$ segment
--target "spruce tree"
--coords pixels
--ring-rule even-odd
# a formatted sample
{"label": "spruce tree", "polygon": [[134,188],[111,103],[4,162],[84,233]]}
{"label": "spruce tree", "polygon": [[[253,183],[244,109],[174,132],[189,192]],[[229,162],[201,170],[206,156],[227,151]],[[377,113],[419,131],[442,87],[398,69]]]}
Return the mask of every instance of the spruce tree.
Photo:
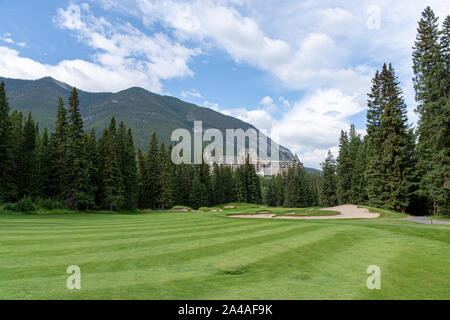
{"label": "spruce tree", "polygon": [[123,209],[125,205],[124,186],[124,182],[121,169],[121,158],[119,150],[115,118],[113,117],[107,130],[105,128],[101,141],[102,146],[98,149],[102,152],[100,157],[102,162],[101,167],[102,171],[101,175],[102,179],[102,207],[111,210],[116,210]]}
{"label": "spruce tree", "polygon": [[255,204],[261,203],[261,190],[259,178],[256,173],[255,166],[252,164],[250,162],[249,156],[247,156],[246,161],[244,165],[244,172],[245,176],[244,181],[246,189],[247,198],[247,202]]}
{"label": "spruce tree", "polygon": [[320,201],[321,205],[326,206],[333,206],[337,205],[336,182],[336,163],[330,151],[329,150],[325,161],[321,164],[322,170],[321,182]]}
{"label": "spruce tree", "polygon": [[213,200],[214,204],[221,204],[225,203],[224,178],[223,180],[223,167],[218,165],[215,163],[213,164],[212,183],[212,188],[214,197]]}
{"label": "spruce tree", "polygon": [[146,158],[145,165],[145,169],[143,173],[142,188],[142,206],[145,208],[149,208],[154,209],[157,207],[157,203],[161,188],[160,184],[160,180],[158,160],[158,152],[159,154],[158,142],[155,131],[151,139],[148,152]]}
{"label": "spruce tree", "polygon": [[18,110],[14,110],[10,115],[10,120],[12,125],[13,147],[13,162],[11,170],[12,183],[10,184],[9,195],[9,201],[15,201],[19,199],[19,194],[21,186],[21,173],[20,169],[22,168],[23,154],[21,150],[23,143],[24,136],[23,127],[23,114],[17,111]]}
{"label": "spruce tree", "polygon": [[123,173],[125,181],[125,189],[126,209],[135,209],[138,205],[139,195],[138,188],[137,165],[136,156],[133,138],[132,131],[131,129],[128,129],[126,139],[124,156],[123,160],[124,166],[123,164],[124,173]]}
{"label": "spruce tree", "polygon": [[448,77],[448,16],[444,22],[443,29],[440,33],[438,26],[438,19],[428,6],[422,13],[422,17],[418,24],[416,40],[413,49],[413,66],[414,76],[413,81],[416,94],[417,107],[416,111],[419,116],[417,131],[418,135],[417,152],[417,174],[420,180],[418,194],[429,199],[433,212],[438,213],[441,207],[449,208],[449,197],[443,185],[449,178],[450,166],[449,154],[450,144],[449,136],[450,116]]}
{"label": "spruce tree", "polygon": [[160,184],[161,188],[158,200],[159,206],[161,208],[171,208],[174,206],[176,198],[175,191],[176,191],[175,178],[175,168],[170,158],[170,154],[172,151],[172,146],[170,146],[167,153],[163,142],[161,145],[159,156],[160,180]]}
{"label": "spruce tree", "polygon": [[194,172],[190,193],[190,205],[193,209],[198,210],[200,207],[209,205],[208,204],[208,196],[206,192],[206,188],[205,185],[201,182],[200,171],[198,167]]}
{"label": "spruce tree", "polygon": [[9,105],[6,96],[5,85],[3,80],[0,85],[0,201],[9,201],[13,200],[15,193],[12,168],[14,163],[13,152],[14,150],[12,124],[9,115]]}
{"label": "spruce tree", "polygon": [[351,192],[352,196],[352,203],[357,204],[364,204],[367,202],[366,183],[365,177],[366,165],[366,146],[364,142],[361,142],[358,147],[357,152],[355,159],[355,164],[353,169],[352,182]]}
{"label": "spruce tree", "polygon": [[34,180],[36,167],[35,168],[36,160],[36,143],[38,134],[36,124],[33,119],[31,113],[29,113],[24,125],[24,137],[23,142],[21,148],[22,158],[21,167],[19,168],[20,176],[20,191],[19,197],[21,198],[24,196],[35,196],[34,192],[35,188]]}
{"label": "spruce tree", "polygon": [[67,171],[67,186],[64,195],[64,202],[67,207],[74,210],[85,209],[92,197],[92,195],[88,194],[89,184],[89,170],[87,160],[84,153],[86,145],[83,136],[83,123],[81,114],[79,108],[78,90],[74,87],[69,98],[69,114],[68,129],[67,154],[65,163],[65,167]]}
{"label": "spruce tree", "polygon": [[235,185],[233,177],[233,173],[231,167],[227,166],[223,168],[223,175],[224,195],[224,203],[228,203],[235,202],[236,200],[236,192]]}
{"label": "spruce tree", "polygon": [[351,186],[352,168],[353,170],[351,156],[349,148],[349,138],[346,131],[341,131],[340,141],[339,146],[339,153],[337,158],[336,177],[337,190],[338,204],[346,204],[350,203],[351,193]]}
{"label": "spruce tree", "polygon": [[52,156],[51,149],[47,127],[44,127],[42,138],[39,143],[37,147],[36,158],[36,166],[35,191],[35,195],[46,198],[50,197],[51,191],[51,172],[52,168],[51,164]]}
{"label": "spruce tree", "polygon": [[289,168],[287,175],[287,179],[285,188],[284,207],[293,208],[302,206],[301,205],[301,200],[300,191],[299,186],[300,188],[298,176],[294,168]]}
{"label": "spruce tree", "polygon": [[234,172],[234,186],[236,193],[235,201],[239,202],[247,202],[247,197],[246,178],[245,167],[243,166],[238,166]]}
{"label": "spruce tree", "polygon": [[276,206],[283,206],[283,205],[285,201],[284,197],[285,185],[285,180],[282,174],[277,174],[276,178],[275,179],[275,192]]}
{"label": "spruce tree", "polygon": [[140,148],[139,150],[138,148],[137,157],[137,169],[138,189],[138,204],[139,208],[145,208],[144,203],[144,190],[143,186],[144,186],[145,169],[146,162],[145,155]]}
{"label": "spruce tree", "polygon": [[365,178],[368,203],[374,206],[380,207],[384,206],[386,199],[382,197],[386,196],[385,188],[386,184],[385,170],[381,151],[383,144],[384,138],[382,134],[381,122],[383,94],[383,80],[379,72],[377,70],[372,81],[371,93],[368,94],[368,109],[366,115],[366,129],[367,133],[366,140],[366,163]]}
{"label": "spruce tree", "polygon": [[68,127],[67,110],[61,97],[59,97],[57,111],[57,116],[56,127],[54,135],[52,141],[52,150],[53,158],[52,162],[53,170],[53,176],[52,180],[54,185],[54,190],[53,195],[62,198],[67,187],[68,180],[66,166],[67,168],[66,161],[68,160],[67,156],[68,138]]}

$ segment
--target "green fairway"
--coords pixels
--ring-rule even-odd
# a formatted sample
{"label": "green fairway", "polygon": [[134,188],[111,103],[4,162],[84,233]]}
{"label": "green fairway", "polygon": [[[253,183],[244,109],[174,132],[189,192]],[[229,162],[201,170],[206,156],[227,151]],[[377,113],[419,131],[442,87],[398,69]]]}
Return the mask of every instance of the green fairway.
{"label": "green fairway", "polygon": [[[403,220],[400,216],[385,212],[378,219],[320,220],[245,219],[227,217],[226,213],[246,210],[237,208],[220,212],[152,212],[137,214],[85,214],[81,213],[44,215],[0,215],[0,299],[274,299],[450,299],[450,227],[420,224]],[[67,290],[66,285],[66,270],[71,264],[81,267],[81,290]],[[370,264],[381,267],[381,290],[369,290],[365,284],[369,275],[365,271]]]}

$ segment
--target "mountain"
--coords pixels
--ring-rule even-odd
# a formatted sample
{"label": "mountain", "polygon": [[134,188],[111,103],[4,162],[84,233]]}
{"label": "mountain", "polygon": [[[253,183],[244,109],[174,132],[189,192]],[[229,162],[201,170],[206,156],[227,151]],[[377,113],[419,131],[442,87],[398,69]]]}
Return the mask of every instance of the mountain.
{"label": "mountain", "polygon": [[[136,147],[146,151],[153,131],[155,131],[160,142],[170,143],[170,136],[173,130],[181,127],[192,131],[194,119],[203,121],[203,130],[214,128],[221,130],[225,136],[225,129],[241,129],[246,130],[250,128],[257,130],[254,126],[233,117],[224,115],[211,109],[188,103],[174,97],[159,95],[138,87],[133,87],[116,93],[107,92],[99,93],[93,93],[79,90],[80,110],[82,114],[84,123],[87,129],[95,128],[97,135],[101,135],[103,129],[109,125],[110,119],[114,116],[118,122],[123,121],[127,127],[132,128]],[[41,127],[46,126],[53,131],[55,122],[58,98],[62,97],[66,103],[73,87],[50,77],[34,80],[24,80],[4,78],[0,77],[0,81],[5,81],[7,96],[11,109],[16,109],[24,113],[32,112],[33,116],[39,123]],[[294,157],[291,151],[284,147],[280,146],[280,159],[289,160]]]}

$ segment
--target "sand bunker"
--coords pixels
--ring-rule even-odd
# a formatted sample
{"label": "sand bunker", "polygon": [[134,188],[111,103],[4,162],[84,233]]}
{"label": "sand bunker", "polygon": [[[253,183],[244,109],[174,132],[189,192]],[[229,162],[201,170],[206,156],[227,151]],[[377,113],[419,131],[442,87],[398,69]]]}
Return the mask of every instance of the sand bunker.
{"label": "sand bunker", "polygon": [[240,215],[230,215],[231,217],[254,218],[266,218],[289,219],[342,219],[365,218],[376,218],[380,215],[377,213],[372,213],[366,208],[359,208],[355,205],[342,205],[338,206],[320,209],[326,211],[337,211],[342,214],[330,216],[277,216],[274,214],[262,214]]}

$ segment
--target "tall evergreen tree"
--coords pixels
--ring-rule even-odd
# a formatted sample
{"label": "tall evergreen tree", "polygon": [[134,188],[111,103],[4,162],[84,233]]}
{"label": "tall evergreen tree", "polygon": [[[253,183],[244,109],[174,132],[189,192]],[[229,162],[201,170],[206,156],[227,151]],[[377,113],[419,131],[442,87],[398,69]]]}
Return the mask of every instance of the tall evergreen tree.
{"label": "tall evergreen tree", "polygon": [[371,93],[368,94],[368,109],[366,115],[366,129],[367,133],[366,140],[366,167],[365,174],[366,188],[368,200],[371,205],[380,207],[384,205],[386,199],[382,197],[386,195],[385,183],[386,179],[381,150],[383,145],[384,138],[382,134],[381,121],[382,111],[382,104],[383,98],[382,94],[383,88],[383,81],[380,74],[377,70],[372,81]]}
{"label": "tall evergreen tree", "polygon": [[203,206],[207,206],[208,204],[208,196],[207,194],[205,185],[202,183],[200,175],[200,168],[197,168],[194,172],[190,193],[190,203],[192,208],[197,210],[198,209]]}
{"label": "tall evergreen tree", "polygon": [[54,196],[63,197],[65,191],[67,187],[68,180],[66,166],[67,157],[68,137],[68,127],[67,110],[61,97],[59,97],[57,111],[57,116],[56,127],[54,135],[52,141],[52,150],[53,158],[52,162],[53,170],[53,176],[52,180],[54,185]]}
{"label": "tall evergreen tree", "polygon": [[3,81],[0,85],[0,201],[10,201],[14,196],[13,173],[11,170],[13,166],[13,149],[14,151],[12,125],[9,116],[9,105],[6,96],[5,85]]}
{"label": "tall evergreen tree", "polygon": [[350,148],[349,143],[350,144],[348,135],[346,131],[341,131],[341,134],[339,148],[339,153],[337,158],[336,177],[337,190],[338,204],[346,204],[350,203],[351,193],[351,185],[352,169],[353,169],[351,156],[349,148]]}
{"label": "tall evergreen tree", "polygon": [[10,120],[12,125],[13,147],[13,163],[11,169],[12,182],[9,189],[9,201],[14,201],[18,200],[21,187],[21,172],[23,157],[22,159],[23,154],[21,150],[23,143],[24,136],[23,125],[24,120],[22,114],[16,110],[12,110],[14,111],[10,115]]}
{"label": "tall evergreen tree", "polygon": [[122,134],[122,130],[125,128],[122,122],[120,125],[120,138],[124,147],[122,154],[122,174],[124,178],[125,194],[125,207],[128,209],[135,209],[138,205],[138,198],[139,200],[138,189],[137,164],[133,137],[131,129],[128,129],[126,136]]}
{"label": "tall evergreen tree", "polygon": [[33,119],[31,113],[29,113],[24,125],[24,136],[23,143],[21,148],[22,158],[21,166],[19,170],[21,174],[20,179],[20,197],[27,196],[35,196],[34,192],[35,188],[34,180],[36,159],[36,143],[38,134],[36,124]]}
{"label": "tall evergreen tree", "polygon": [[67,186],[64,195],[64,202],[67,207],[76,210],[85,208],[91,197],[88,193],[89,185],[89,172],[87,160],[84,153],[85,143],[83,136],[83,123],[81,114],[79,108],[78,90],[74,87],[69,98],[69,112],[68,135],[66,163],[67,177]]}
{"label": "tall evergreen tree", "polygon": [[164,142],[161,146],[159,156],[160,178],[160,184],[161,188],[158,200],[160,208],[172,208],[175,203],[176,197],[175,193],[176,189],[175,180],[175,167],[170,158],[170,155],[172,151],[172,145],[169,146],[168,152],[166,152]]}
{"label": "tall evergreen tree", "polygon": [[365,177],[366,165],[366,146],[364,142],[361,142],[358,147],[353,170],[351,189],[352,199],[352,203],[359,204],[364,204],[367,202],[366,183]]}
{"label": "tall evergreen tree", "polygon": [[247,202],[256,204],[261,203],[262,198],[261,195],[261,190],[259,178],[256,172],[254,165],[250,163],[249,155],[247,157],[244,166],[245,177],[244,181],[246,188]]}
{"label": "tall evergreen tree", "polygon": [[286,185],[285,186],[284,207],[293,208],[302,206],[301,205],[301,201],[300,188],[298,176],[295,169],[293,168],[289,168],[287,175]]}
{"label": "tall evergreen tree", "polygon": [[115,118],[113,117],[107,130],[104,130],[101,142],[102,146],[100,147],[101,153],[102,182],[103,192],[102,207],[111,210],[116,210],[124,208],[125,202],[124,191],[124,182],[121,169],[121,155],[119,151],[118,138]]}
{"label": "tall evergreen tree", "polygon": [[231,167],[227,166],[223,168],[223,175],[222,180],[223,178],[224,192],[224,203],[228,203],[237,201],[236,200],[236,192],[235,185],[233,177],[233,173]]}
{"label": "tall evergreen tree", "polygon": [[329,150],[327,156],[325,160],[321,165],[322,169],[321,184],[320,203],[324,206],[332,206],[337,205],[336,182],[336,162],[333,157]]}
{"label": "tall evergreen tree", "polygon": [[223,167],[220,166],[216,163],[213,164],[212,183],[212,188],[214,197],[213,200],[214,204],[221,204],[225,203],[224,178],[223,180]]}
{"label": "tall evergreen tree", "polygon": [[158,162],[158,152],[159,154],[158,141],[155,133],[153,133],[150,143],[148,152],[146,157],[145,166],[145,170],[143,171],[142,184],[142,206],[145,208],[151,208],[153,209],[157,207],[157,203],[161,188],[160,183],[159,169]]}
{"label": "tall evergreen tree", "polygon": [[52,171],[51,162],[51,148],[48,133],[47,127],[44,127],[42,138],[39,143],[37,147],[36,154],[36,177],[34,183],[34,192],[37,196],[44,197],[49,197],[51,190],[51,169]]}
{"label": "tall evergreen tree", "polygon": [[449,178],[450,166],[449,154],[450,144],[449,132],[450,122],[450,115],[448,77],[448,16],[445,21],[442,32],[438,29],[438,19],[429,6],[422,13],[422,17],[418,24],[416,40],[413,49],[413,66],[414,76],[413,81],[416,94],[417,107],[416,111],[419,115],[418,127],[417,162],[417,173],[420,178],[418,194],[429,199],[435,213],[439,211],[441,207],[449,208],[449,197],[443,185]]}

